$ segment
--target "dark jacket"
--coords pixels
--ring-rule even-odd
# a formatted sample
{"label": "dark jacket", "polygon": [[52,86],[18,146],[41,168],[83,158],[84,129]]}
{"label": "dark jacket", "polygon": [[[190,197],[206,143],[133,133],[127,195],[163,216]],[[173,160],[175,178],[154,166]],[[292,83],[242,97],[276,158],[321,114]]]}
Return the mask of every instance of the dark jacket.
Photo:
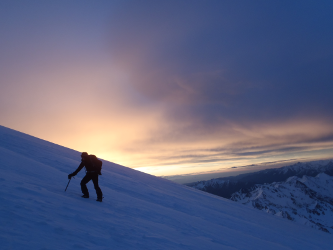
{"label": "dark jacket", "polygon": [[85,167],[87,172],[92,171],[94,171],[95,173],[96,170],[93,165],[92,162],[91,162],[89,157],[85,157],[87,158],[82,158],[82,160],[79,166],[76,170],[77,171],[73,172],[73,175],[75,175],[84,167]]}

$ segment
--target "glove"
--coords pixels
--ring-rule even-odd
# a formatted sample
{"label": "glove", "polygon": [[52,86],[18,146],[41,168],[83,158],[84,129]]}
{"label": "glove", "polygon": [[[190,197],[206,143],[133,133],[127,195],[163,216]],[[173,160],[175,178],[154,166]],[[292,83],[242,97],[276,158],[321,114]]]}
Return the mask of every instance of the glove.
{"label": "glove", "polygon": [[76,176],[72,173],[68,175],[68,179],[70,179],[74,176]]}

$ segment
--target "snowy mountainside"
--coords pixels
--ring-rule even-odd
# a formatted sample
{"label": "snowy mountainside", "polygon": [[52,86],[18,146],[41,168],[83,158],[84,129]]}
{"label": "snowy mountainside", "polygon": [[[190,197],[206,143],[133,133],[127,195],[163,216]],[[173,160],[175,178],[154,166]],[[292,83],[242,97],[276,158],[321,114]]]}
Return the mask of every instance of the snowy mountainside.
{"label": "snowy mountainside", "polygon": [[67,175],[75,170],[79,164],[80,156],[79,152],[0,126],[0,202],[0,241],[1,249],[34,249],[87,249],[91,250],[110,249],[228,249],[329,249],[333,244],[333,238],[328,234],[298,225],[277,217],[269,215],[243,205],[156,177],[127,168],[107,161],[103,161],[102,177],[100,175],[100,185],[105,198],[102,203],[95,201],[96,195],[91,182],[87,185],[90,192],[91,199],[82,199],[79,184],[84,174],[83,169],[70,183],[67,192],[63,192],[68,182]]}
{"label": "snowy mountainside", "polygon": [[289,178],[284,182],[278,182],[270,184],[260,184],[249,190],[242,190],[233,194],[231,200],[260,210],[295,222],[301,224],[326,232],[333,233],[333,177],[329,176],[324,173],[320,173],[315,177],[304,176],[301,178],[295,176]]}
{"label": "snowy mountainside", "polygon": [[284,181],[290,177],[295,176],[301,177],[304,175],[311,176],[315,176],[320,173],[325,173],[333,177],[333,160],[324,160],[322,161],[316,161],[303,163],[299,162],[298,163],[280,168],[268,169],[255,172],[251,173],[243,174],[236,176],[217,178],[206,181],[202,181],[191,183],[186,185],[209,193],[211,193],[229,199],[233,193],[237,192],[241,189],[247,189],[251,188],[257,184],[261,184],[268,183]]}

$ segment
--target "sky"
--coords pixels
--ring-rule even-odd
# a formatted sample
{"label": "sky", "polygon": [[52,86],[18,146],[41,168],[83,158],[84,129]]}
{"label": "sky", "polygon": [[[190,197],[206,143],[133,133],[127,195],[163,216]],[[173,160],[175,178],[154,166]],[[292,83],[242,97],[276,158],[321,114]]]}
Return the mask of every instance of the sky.
{"label": "sky", "polygon": [[220,1],[215,0],[205,1],[132,1],[128,0],[102,1],[71,0],[67,1],[13,1],[5,0],[0,2],[0,124],[70,148],[94,154],[103,159],[155,175],[162,176],[208,175],[218,173],[239,173],[296,161],[333,158],[333,31],[333,1]]}

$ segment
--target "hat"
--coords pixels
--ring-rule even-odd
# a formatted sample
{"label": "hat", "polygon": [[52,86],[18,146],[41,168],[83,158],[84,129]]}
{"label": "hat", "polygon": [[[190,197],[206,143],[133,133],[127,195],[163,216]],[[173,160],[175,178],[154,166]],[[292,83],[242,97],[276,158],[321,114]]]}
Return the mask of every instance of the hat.
{"label": "hat", "polygon": [[87,152],[83,152],[81,155],[81,158],[84,158],[88,156],[88,153]]}

